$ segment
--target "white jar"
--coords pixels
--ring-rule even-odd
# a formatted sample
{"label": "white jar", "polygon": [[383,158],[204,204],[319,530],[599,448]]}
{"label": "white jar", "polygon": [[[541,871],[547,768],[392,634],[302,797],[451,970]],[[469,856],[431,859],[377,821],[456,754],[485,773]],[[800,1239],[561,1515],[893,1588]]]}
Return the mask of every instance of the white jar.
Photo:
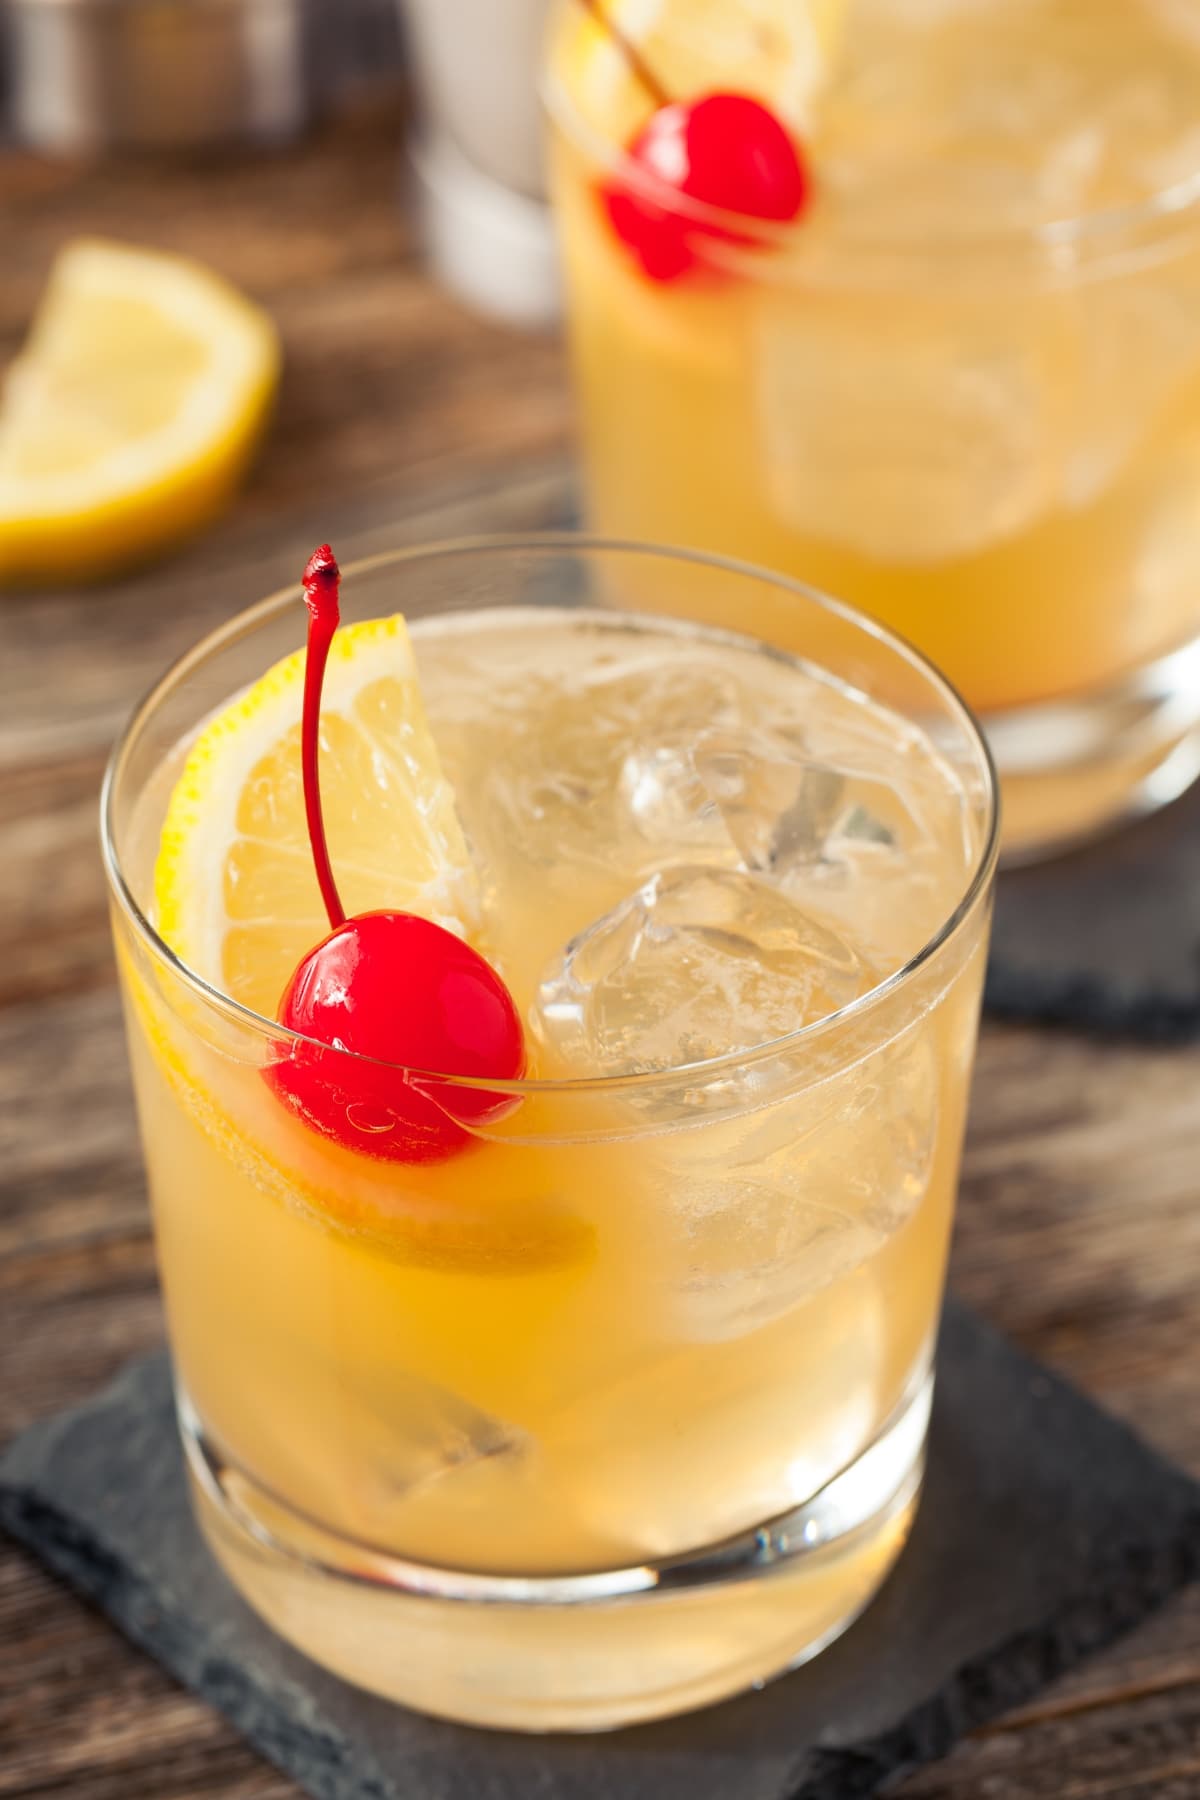
{"label": "white jar", "polygon": [[421,120],[410,149],[432,261],[443,280],[464,299],[484,311],[522,324],[541,324],[556,318],[560,306],[552,222],[543,189],[541,120],[538,81],[548,0],[399,0],[413,55]]}

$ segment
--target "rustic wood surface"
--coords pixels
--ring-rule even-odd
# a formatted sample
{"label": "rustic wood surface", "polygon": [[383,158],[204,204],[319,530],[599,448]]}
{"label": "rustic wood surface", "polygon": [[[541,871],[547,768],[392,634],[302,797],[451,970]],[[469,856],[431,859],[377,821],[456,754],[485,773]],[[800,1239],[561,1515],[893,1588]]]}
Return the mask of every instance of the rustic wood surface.
{"label": "rustic wood surface", "polygon": [[[108,744],[132,701],[167,660],[209,625],[290,577],[318,535],[356,551],[388,540],[552,521],[569,508],[568,401],[559,345],[481,325],[430,286],[397,206],[396,118],[373,110],[280,159],[163,170],[133,165],[89,173],[0,152],[0,366],[16,348],[55,247],[81,229],[155,243],[199,255],[262,298],[280,320],[289,359],[278,418],[254,480],[222,528],[162,568],[101,592],[4,600],[0,618],[0,1442],[39,1415],[85,1396],[128,1359],[159,1342],[162,1326],[95,843],[95,797]],[[1093,1044],[1065,1033],[989,1026],[983,1034],[954,1265],[957,1289],[992,1319],[1200,1474],[1200,1053]],[[0,1545],[0,1797],[4,1800],[286,1800],[296,1789],[15,1549]],[[910,1800],[1195,1800],[1200,1794],[1200,1593],[1193,1591],[1121,1645],[896,1790]]]}

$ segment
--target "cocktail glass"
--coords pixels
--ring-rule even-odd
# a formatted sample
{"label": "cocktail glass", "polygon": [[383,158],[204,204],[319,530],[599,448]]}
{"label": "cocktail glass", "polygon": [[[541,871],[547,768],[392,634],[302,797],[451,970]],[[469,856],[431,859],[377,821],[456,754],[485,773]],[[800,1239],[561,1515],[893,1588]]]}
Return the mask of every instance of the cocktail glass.
{"label": "cocktail glass", "polygon": [[[180,962],[155,929],[154,866],[169,795],[200,727],[302,639],[298,589],[276,594],[207,638],[170,670],[135,714],[114,752],[104,799],[103,844],[193,1503],[212,1550],[242,1593],[287,1640],[351,1681],[437,1715],[530,1730],[609,1726],[704,1704],[815,1654],[865,1606],[903,1546],[920,1490],[937,1327],[982,977],[998,821],[989,758],[968,712],[936,671],[878,626],[796,584],[717,559],[567,538],[471,541],[381,556],[344,573],[343,620],[407,614],[434,738],[484,878],[482,935],[529,1022],[530,1076],[500,1084],[486,1124],[439,1070],[392,1072],[466,1125],[466,1142],[440,1162],[381,1160],[363,1119],[361,1150],[327,1139],[284,1106],[265,1072],[301,1043]],[[758,618],[768,594],[805,659],[680,616]],[[325,1047],[351,1086],[358,1058]]]}
{"label": "cocktail glass", "polygon": [[[1063,0],[899,6],[892,0],[736,7],[712,0],[647,7],[560,0],[546,80],[590,523],[597,531],[744,556],[842,595],[918,645],[948,674],[985,723],[1005,791],[1005,856],[1040,854],[1175,796],[1200,769],[1200,162],[1194,125],[1200,103],[1200,51],[1193,26],[1173,8]],[[797,136],[812,177],[812,203],[785,227],[719,212],[652,179],[626,149],[656,105],[592,13],[613,14],[675,99],[742,86],[770,102]],[[613,194],[652,210],[687,238],[689,268],[657,279],[613,227]],[[806,13],[843,23],[826,44],[824,87],[803,63]]]}

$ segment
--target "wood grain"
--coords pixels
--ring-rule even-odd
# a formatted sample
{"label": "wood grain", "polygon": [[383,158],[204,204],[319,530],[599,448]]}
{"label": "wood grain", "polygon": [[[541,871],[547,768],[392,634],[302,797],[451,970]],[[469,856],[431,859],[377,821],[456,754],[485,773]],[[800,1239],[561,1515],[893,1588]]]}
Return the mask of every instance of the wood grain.
{"label": "wood grain", "polygon": [[[0,212],[7,254],[0,275],[0,362],[15,349],[56,246],[86,228],[197,254],[267,301],[282,325],[289,364],[277,419],[254,479],[223,527],[163,566],[106,589],[5,600],[0,706],[0,1441],[40,1414],[85,1396],[127,1359],[160,1341],[162,1325],[96,848],[95,798],[107,745],[134,699],[170,657],[230,612],[293,577],[315,537],[333,535],[353,553],[398,540],[559,520],[569,514],[568,405],[559,345],[481,325],[434,290],[420,271],[396,197],[396,120],[376,110],[322,134],[299,152],[251,164],[66,170],[14,154],[0,155]],[[991,1027],[981,1045],[953,1272],[959,1291],[1032,1352],[1045,1357],[1200,1474],[1200,1050],[1164,1052],[1089,1043],[1065,1033]],[[0,1551],[0,1800],[290,1800],[296,1790],[20,1554]],[[895,1791],[908,1800],[1192,1800],[1200,1795],[1200,1594],[1187,1595],[1125,1643]]]}

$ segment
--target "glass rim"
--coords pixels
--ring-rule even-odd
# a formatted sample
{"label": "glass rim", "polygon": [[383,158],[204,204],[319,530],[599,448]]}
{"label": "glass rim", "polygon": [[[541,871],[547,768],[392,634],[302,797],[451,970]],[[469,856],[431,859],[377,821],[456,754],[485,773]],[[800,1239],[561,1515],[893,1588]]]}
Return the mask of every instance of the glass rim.
{"label": "glass rim", "polygon": [[[1095,208],[1043,221],[951,233],[942,230],[901,238],[867,230],[846,235],[834,245],[836,261],[850,267],[867,258],[951,258],[1021,249],[1045,256],[1050,263],[1070,261],[1082,253],[1122,250],[1126,239],[1155,224],[1178,230],[1200,215],[1200,163],[1195,169],[1140,199],[1117,206]],[[797,231],[794,222],[781,224],[722,208],[684,194],[647,172],[624,148],[587,122],[561,80],[549,67],[543,67],[538,89],[545,113],[590,160],[617,178],[623,187],[677,217],[711,229],[714,237],[713,260],[746,268],[746,251],[787,244]],[[558,0],[558,12],[577,0]]]}
{"label": "glass rim", "polygon": [[[275,1041],[395,1072],[413,1085],[425,1084],[520,1097],[645,1091],[758,1066],[867,1018],[929,966],[960,932],[988,892],[999,854],[1000,790],[992,754],[980,725],[954,685],[918,648],[865,613],[798,580],[757,565],[711,553],[567,531],[469,535],[391,548],[343,565],[341,573],[346,585],[384,568],[460,555],[492,556],[526,552],[582,555],[636,555],[720,570],[790,592],[878,644],[917,673],[953,714],[972,746],[984,776],[986,825],[978,853],[959,899],[927,941],[899,967],[841,1008],[760,1045],[664,1069],[621,1074],[506,1079],[445,1073],[382,1061],[308,1037],[251,1009],[190,968],[163,939],[136,900],[117,849],[114,810],[125,765],[142,729],[164,699],[196,668],[293,606],[303,611],[302,584],[290,583],[236,613],[172,660],[135,705],[115,741],[106,766],[100,794],[101,854],[108,886],[119,911],[150,958],[204,1002],[240,1026]],[[643,619],[656,615],[629,609]]]}

